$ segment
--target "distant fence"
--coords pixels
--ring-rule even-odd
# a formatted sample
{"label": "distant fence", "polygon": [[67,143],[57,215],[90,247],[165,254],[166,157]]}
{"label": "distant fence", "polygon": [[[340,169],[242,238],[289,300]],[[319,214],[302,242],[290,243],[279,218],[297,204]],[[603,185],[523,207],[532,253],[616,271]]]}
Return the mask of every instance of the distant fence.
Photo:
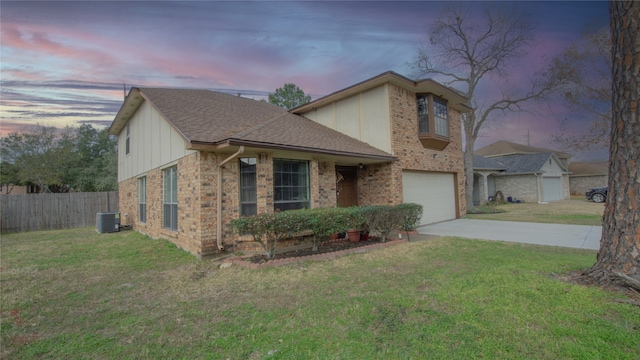
{"label": "distant fence", "polygon": [[2,195],[0,199],[1,210],[0,217],[1,224],[0,228],[2,233],[52,229],[59,229],[92,226],[96,225],[96,214],[100,212],[116,212],[118,208],[118,192],[113,192],[67,193],[54,193],[11,195]]}

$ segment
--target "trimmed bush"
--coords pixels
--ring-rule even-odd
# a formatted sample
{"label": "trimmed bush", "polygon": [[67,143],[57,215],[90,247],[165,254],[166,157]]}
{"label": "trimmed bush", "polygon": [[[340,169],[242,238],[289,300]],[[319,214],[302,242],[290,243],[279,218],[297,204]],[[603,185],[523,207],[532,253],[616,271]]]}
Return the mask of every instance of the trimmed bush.
{"label": "trimmed bush", "polygon": [[406,203],[395,206],[403,213],[404,230],[409,231],[414,231],[416,230],[423,213],[423,206],[418,204],[412,203]]}
{"label": "trimmed bush", "polygon": [[261,245],[265,253],[266,259],[274,259],[277,243],[281,240],[290,237],[295,233],[305,230],[305,218],[301,211],[281,211],[283,212],[267,213],[261,214],[250,217],[244,217],[232,220],[231,223],[232,228],[239,234],[248,234],[252,235],[254,241]]}
{"label": "trimmed bush", "polygon": [[313,251],[318,251],[318,244],[329,239],[331,235],[345,230],[350,227],[349,219],[352,216],[349,214],[350,210],[346,208],[335,208],[319,208],[308,210],[303,210],[302,213],[306,220],[305,222],[306,228],[314,233],[313,247]]}
{"label": "trimmed bush", "polygon": [[394,230],[402,227],[403,221],[403,212],[398,208],[393,206],[379,205],[369,206],[361,207],[360,210],[368,229],[379,234],[382,242],[385,242],[390,232]]}

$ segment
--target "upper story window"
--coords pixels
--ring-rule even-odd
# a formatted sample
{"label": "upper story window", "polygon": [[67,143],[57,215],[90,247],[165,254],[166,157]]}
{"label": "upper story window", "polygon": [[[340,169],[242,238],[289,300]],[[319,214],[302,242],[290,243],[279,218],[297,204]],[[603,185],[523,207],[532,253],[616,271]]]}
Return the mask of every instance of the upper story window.
{"label": "upper story window", "polygon": [[448,108],[446,100],[429,93],[427,94],[416,94],[417,106],[419,138],[424,147],[429,149],[440,150],[444,149],[450,143],[449,134],[449,127]]}
{"label": "upper story window", "polygon": [[129,123],[127,123],[126,128],[126,138],[125,145],[126,149],[125,150],[125,154],[129,154],[130,152],[130,127]]}

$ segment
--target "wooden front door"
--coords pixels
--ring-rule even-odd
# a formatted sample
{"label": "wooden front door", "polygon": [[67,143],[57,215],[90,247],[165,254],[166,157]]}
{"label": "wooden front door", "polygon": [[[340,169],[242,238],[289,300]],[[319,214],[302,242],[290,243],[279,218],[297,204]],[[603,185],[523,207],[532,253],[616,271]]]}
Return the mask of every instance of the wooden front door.
{"label": "wooden front door", "polygon": [[336,166],[336,179],[337,201],[339,207],[344,207],[357,206],[357,201],[358,197],[357,190],[357,167]]}

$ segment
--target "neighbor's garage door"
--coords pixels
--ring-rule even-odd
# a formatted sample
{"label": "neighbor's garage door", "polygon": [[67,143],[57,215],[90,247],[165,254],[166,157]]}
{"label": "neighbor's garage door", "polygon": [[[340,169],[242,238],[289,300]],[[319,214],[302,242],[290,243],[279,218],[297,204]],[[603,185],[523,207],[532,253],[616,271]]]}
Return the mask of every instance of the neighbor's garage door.
{"label": "neighbor's garage door", "polygon": [[562,200],[562,182],[561,177],[543,177],[543,197],[544,201],[553,201]]}
{"label": "neighbor's garage door", "polygon": [[403,171],[402,175],[403,183],[403,201],[406,203],[415,203],[423,205],[423,216],[420,222],[420,225],[428,224],[457,218],[456,217],[456,211],[454,178],[453,174],[427,172]]}

